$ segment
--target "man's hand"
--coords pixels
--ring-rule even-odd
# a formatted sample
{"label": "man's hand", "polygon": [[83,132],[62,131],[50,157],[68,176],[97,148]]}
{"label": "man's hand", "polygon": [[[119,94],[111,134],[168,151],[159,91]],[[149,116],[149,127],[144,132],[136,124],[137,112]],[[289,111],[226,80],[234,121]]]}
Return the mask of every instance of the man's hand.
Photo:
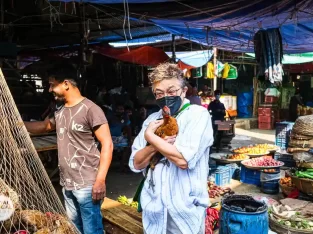
{"label": "man's hand", "polygon": [[99,181],[97,180],[94,185],[92,191],[92,197],[93,201],[99,201],[103,200],[106,196],[106,186],[105,181]]}

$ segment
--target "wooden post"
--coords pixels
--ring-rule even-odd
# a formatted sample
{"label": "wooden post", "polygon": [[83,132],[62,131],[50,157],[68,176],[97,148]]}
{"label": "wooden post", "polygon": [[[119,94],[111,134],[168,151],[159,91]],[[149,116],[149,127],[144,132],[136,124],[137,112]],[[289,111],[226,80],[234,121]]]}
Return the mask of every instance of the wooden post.
{"label": "wooden post", "polygon": [[86,47],[85,34],[84,28],[83,26],[85,18],[84,10],[84,4],[81,0],[79,3],[76,3],[78,16],[79,16],[79,24],[80,42],[80,46],[78,54],[79,58],[79,68],[78,70],[80,74],[80,77],[78,77],[80,85],[80,90],[83,95],[85,95],[86,83],[87,83],[85,73],[85,67],[86,55],[85,51]]}
{"label": "wooden post", "polygon": [[213,87],[213,91],[217,89],[217,79],[218,73],[217,58],[217,48],[215,47],[213,48],[213,52],[214,60],[213,58],[214,70],[214,76]]}
{"label": "wooden post", "polygon": [[172,58],[173,62],[176,62],[176,55],[175,51],[176,49],[175,36],[176,35],[172,34],[172,44],[171,42],[172,50]]}
{"label": "wooden post", "polygon": [[257,113],[258,105],[258,86],[257,71],[256,73],[257,69],[256,65],[255,64],[254,69],[253,86],[253,117],[257,117],[258,111]]}

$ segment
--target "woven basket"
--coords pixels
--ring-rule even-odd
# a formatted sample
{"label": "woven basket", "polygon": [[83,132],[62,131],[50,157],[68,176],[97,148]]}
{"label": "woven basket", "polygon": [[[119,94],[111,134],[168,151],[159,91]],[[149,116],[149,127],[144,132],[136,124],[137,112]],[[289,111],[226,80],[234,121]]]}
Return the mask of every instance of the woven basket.
{"label": "woven basket", "polygon": [[280,188],[283,194],[285,194],[287,197],[295,188],[296,187],[291,187],[284,185],[283,186],[280,182],[279,184]]}
{"label": "woven basket", "polygon": [[308,115],[306,116],[302,116],[297,119],[293,127],[292,131],[296,134],[304,135],[308,136],[312,136],[313,138],[313,115]]}
{"label": "woven basket", "polygon": [[298,190],[302,192],[311,196],[313,196],[313,180],[303,178],[299,178],[294,176],[291,176],[293,184],[295,185]]}
{"label": "woven basket", "polygon": [[313,148],[313,140],[301,140],[293,138],[291,138],[288,145],[289,147],[302,148]]}
{"label": "woven basket", "polygon": [[312,169],[313,167],[313,163],[307,162],[296,162],[297,167],[309,169]]}
{"label": "woven basket", "polygon": [[296,132],[291,132],[290,137],[295,139],[302,140],[312,140],[313,138],[312,136],[308,136],[300,134],[294,133]]}
{"label": "woven basket", "polygon": [[304,230],[294,229],[295,228],[285,226],[280,224],[277,221],[273,220],[270,216],[269,221],[269,222],[271,230],[280,234],[312,234],[312,231],[308,230]]}
{"label": "woven basket", "polygon": [[311,149],[309,148],[294,148],[288,147],[287,151],[288,153],[301,152],[307,152]]}

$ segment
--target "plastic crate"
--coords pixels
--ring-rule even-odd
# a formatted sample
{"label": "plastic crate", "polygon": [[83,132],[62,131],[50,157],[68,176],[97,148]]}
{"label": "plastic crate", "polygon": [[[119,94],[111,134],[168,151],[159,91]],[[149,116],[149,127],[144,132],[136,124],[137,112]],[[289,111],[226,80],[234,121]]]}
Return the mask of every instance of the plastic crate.
{"label": "plastic crate", "polygon": [[225,165],[230,168],[229,173],[230,171],[230,178],[233,179],[237,179],[238,175],[237,177],[238,172],[236,172],[240,170],[238,165],[234,163],[232,164]]}
{"label": "plastic crate", "polygon": [[287,167],[289,168],[296,167],[296,162],[293,158],[293,155],[291,154],[280,154],[276,153],[274,156],[274,159],[278,161],[284,162],[284,166],[282,167]]}
{"label": "plastic crate", "polygon": [[240,177],[240,181],[247,184],[252,184],[257,186],[261,186],[260,175],[261,175],[260,171],[256,170],[249,169],[242,165],[241,166]]}
{"label": "plastic crate", "polygon": [[276,135],[275,144],[278,146],[283,150],[288,148],[288,145],[291,131],[294,124],[294,122],[290,122],[284,121],[285,122],[276,123],[276,130],[275,137]]}
{"label": "plastic crate", "polygon": [[273,122],[258,122],[258,129],[266,130],[270,130],[274,128],[274,126]]}
{"label": "plastic crate", "polygon": [[265,96],[265,103],[277,103],[278,101],[278,97],[270,96]]}
{"label": "plastic crate", "polygon": [[215,177],[215,184],[219,186],[223,186],[229,184],[230,184],[231,180],[230,174],[231,168],[227,166],[218,166],[214,173]]}
{"label": "plastic crate", "polygon": [[267,116],[259,115],[258,118],[258,122],[261,123],[272,123],[275,118],[274,116]]}

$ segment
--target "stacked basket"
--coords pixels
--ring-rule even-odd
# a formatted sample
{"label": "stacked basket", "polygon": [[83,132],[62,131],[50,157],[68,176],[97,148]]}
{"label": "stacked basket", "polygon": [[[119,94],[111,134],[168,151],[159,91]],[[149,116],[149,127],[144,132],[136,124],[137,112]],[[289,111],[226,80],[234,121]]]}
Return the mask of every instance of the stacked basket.
{"label": "stacked basket", "polygon": [[308,116],[303,116],[298,118],[295,123],[293,127],[290,139],[289,144],[288,152],[292,153],[294,159],[297,163],[297,170],[292,177],[292,181],[298,189],[300,191],[309,195],[313,196],[313,156],[312,152],[313,144],[313,114]]}

